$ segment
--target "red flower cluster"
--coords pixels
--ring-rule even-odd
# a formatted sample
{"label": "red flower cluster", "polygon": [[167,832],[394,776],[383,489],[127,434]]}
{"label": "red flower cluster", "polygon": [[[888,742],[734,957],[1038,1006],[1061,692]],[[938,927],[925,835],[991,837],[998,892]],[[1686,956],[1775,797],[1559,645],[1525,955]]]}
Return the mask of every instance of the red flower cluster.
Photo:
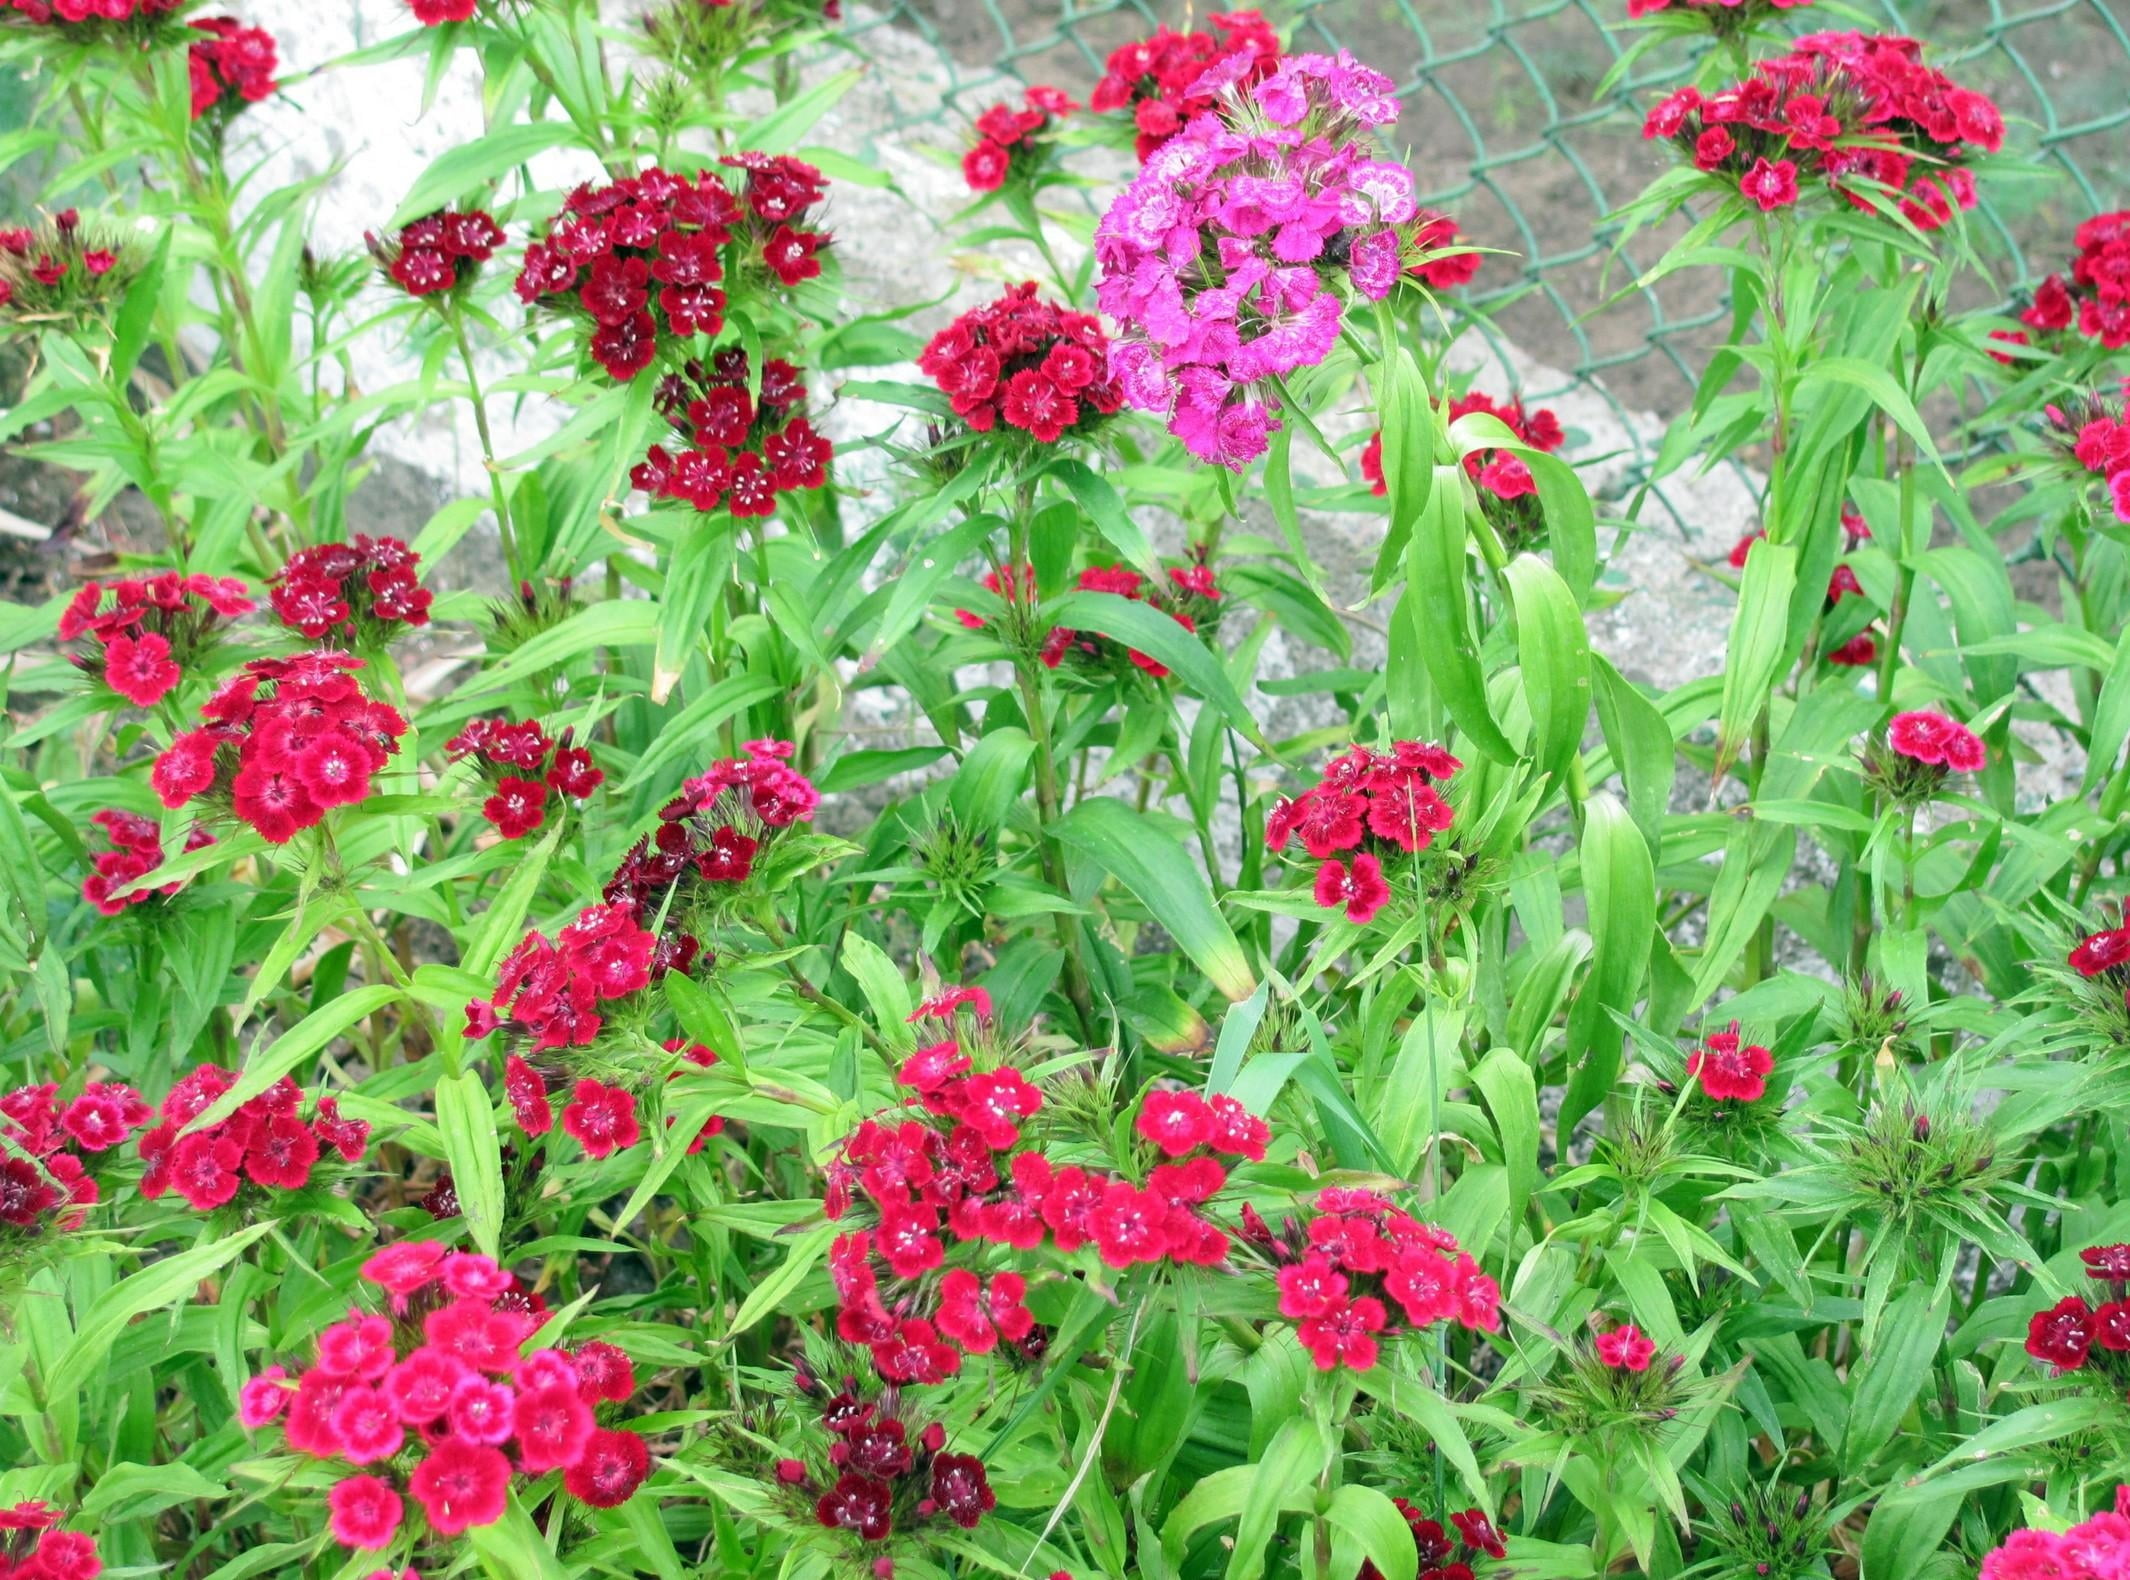
{"label": "red flower cluster", "polygon": [[[116,808],[99,811],[89,821],[108,835],[114,848],[91,857],[92,874],[83,881],[83,896],[104,916],[115,916],[154,897],[176,895],[183,881],[156,887],[142,887],[121,895],[116,892],[162,866],[165,856],[158,824],[144,817]],[[185,848],[188,852],[215,842],[212,835],[196,826],[188,835]]]}
{"label": "red flower cluster", "polygon": [[799,1459],[785,1458],[775,1465],[775,1481],[811,1500],[813,1519],[826,1530],[849,1530],[865,1542],[878,1542],[934,1519],[944,1519],[965,1530],[975,1528],[996,1502],[981,1461],[974,1456],[944,1453],[945,1430],[936,1420],[914,1430],[901,1394],[891,1389],[876,1400],[861,1397],[857,1377],[845,1377],[842,1390],[833,1395],[803,1368],[795,1380],[802,1394],[817,1404],[819,1421],[830,1440],[826,1469],[818,1472]]}
{"label": "red flower cluster", "polygon": [[471,20],[477,12],[478,0],[408,0],[417,23],[430,28],[448,23]]}
{"label": "red flower cluster", "polygon": [[1630,1323],[1597,1335],[1595,1342],[1595,1352],[1600,1363],[1609,1368],[1640,1373],[1647,1371],[1656,1353],[1657,1345],[1636,1326]]}
{"label": "red flower cluster", "polygon": [[0,1510],[0,1580],[96,1580],[104,1568],[93,1537],[83,1533],[55,1529],[62,1517],[59,1510],[42,1501],[25,1501]]}
{"label": "red flower cluster", "polygon": [[2014,1531],[2004,1544],[1983,1557],[1978,1580],[2109,1580],[2130,1570],[2130,1486],[2118,1485],[2112,1506],[2060,1531],[2032,1528]]}
{"label": "red flower cluster", "polygon": [[1136,152],[1142,162],[1196,115],[1214,107],[1217,95],[1199,91],[1200,81],[1214,65],[1239,55],[1249,59],[1233,82],[1244,91],[1271,73],[1280,60],[1278,35],[1256,10],[1208,14],[1211,30],[1179,34],[1164,26],[1149,38],[1116,49],[1107,57],[1105,73],[1091,94],[1090,107],[1099,114],[1130,108],[1137,131]]}
{"label": "red flower cluster", "polygon": [[11,11],[33,24],[59,23],[65,26],[89,26],[145,21],[167,15],[180,9],[188,0],[0,0],[0,14]]}
{"label": "red flower cluster", "polygon": [[329,808],[361,802],[370,792],[372,779],[397,752],[407,724],[396,710],[367,696],[351,672],[363,668],[362,661],[342,653],[319,651],[253,661],[201,707],[206,725],[177,735],[155,762],[150,779],[164,806],[173,809],[202,796],[225,804],[270,843],[281,844],[322,821]]}
{"label": "red flower cluster", "polygon": [[2073,329],[2110,351],[2130,346],[2130,209],[2096,215],[2080,225],[2073,239],[2077,250],[2068,279],[2052,273],[2036,291],[2032,306],[2020,316],[2024,324],[2043,332],[2060,333]]}
{"label": "red flower cluster", "polygon": [[1330,1188],[1317,1197],[1318,1214],[1303,1228],[1290,1218],[1279,1236],[1246,1212],[1246,1229],[1278,1264],[1279,1313],[1297,1324],[1296,1335],[1320,1371],[1344,1367],[1363,1372],[1376,1364],[1380,1335],[1403,1332],[1389,1306],[1394,1303],[1411,1331],[1449,1320],[1488,1333],[1500,1329],[1499,1287],[1446,1230],[1416,1220],[1373,1192]]}
{"label": "red flower cluster", "polygon": [[593,1508],[615,1508],[631,1498],[649,1473],[649,1449],[639,1434],[598,1424],[602,1405],[626,1403],[635,1390],[634,1368],[626,1354],[607,1342],[521,1354],[540,1322],[533,1298],[491,1258],[426,1241],[400,1241],[371,1256],[362,1277],[389,1293],[392,1317],[356,1308],[319,1334],[313,1364],[292,1382],[278,1365],[248,1380],[240,1394],[240,1418],[249,1431],[280,1421],[287,1446],[298,1453],[363,1468],[333,1485],[327,1498],[334,1540],[357,1552],[384,1552],[401,1540],[406,1494],[420,1505],[430,1536],[447,1539],[502,1518],[513,1474],[534,1478],[560,1469],[566,1493]]}
{"label": "red flower cluster", "polygon": [[502,228],[486,211],[444,209],[415,220],[387,238],[366,232],[365,243],[387,277],[411,296],[420,297],[451,292],[472,278],[480,264],[488,262],[507,238]]}
{"label": "red flower cluster", "polygon": [[84,317],[100,313],[120,298],[131,274],[131,258],[120,235],[84,228],[77,209],[64,209],[37,227],[0,227],[0,308],[12,308],[18,315],[43,321],[70,314]]}
{"label": "red flower cluster", "polygon": [[[1472,1564],[1485,1557],[1500,1558],[1506,1555],[1506,1541],[1481,1509],[1472,1508],[1450,1514],[1450,1524],[1457,1533],[1454,1537],[1436,1520],[1408,1499],[1393,1497],[1393,1503],[1404,1518],[1414,1538],[1417,1558],[1416,1580],[1475,1580]],[[1382,1580],[1382,1576],[1372,1563],[1364,1563],[1357,1580]]]}
{"label": "red flower cluster", "polygon": [[897,1073],[910,1092],[901,1119],[889,1112],[863,1121],[829,1169],[824,1211],[839,1222],[862,1203],[874,1221],[839,1237],[829,1252],[841,1339],[868,1348],[881,1378],[896,1384],[932,1384],[959,1373],[964,1357],[1027,1342],[1034,1330],[1020,1273],[955,1267],[936,1278],[950,1247],[997,1243],[1025,1253],[1047,1244],[1067,1255],[1090,1245],[1105,1266],[1119,1270],[1163,1261],[1211,1267],[1226,1258],[1230,1240],[1201,1211],[1228,1183],[1224,1158],[1263,1159],[1270,1128],[1233,1098],[1157,1090],[1143,1101],[1135,1129],[1161,1159],[1146,1167],[1144,1184],[1076,1165],[1056,1167],[1023,1129],[1045,1107],[1041,1091],[1011,1062],[980,990],[956,989],[924,1003],[911,1017],[922,1042]]}
{"label": "red flower cluster", "polygon": [[1079,106],[1058,88],[1038,85],[1026,88],[1021,110],[1002,102],[987,109],[976,120],[977,143],[962,156],[962,170],[970,190],[981,192],[997,191],[1013,173],[1026,176],[1042,163],[1047,152],[1046,134],[1054,121],[1072,114]]}
{"label": "red flower cluster", "polygon": [[300,1190],[310,1183],[314,1167],[331,1151],[348,1163],[360,1162],[366,1152],[370,1124],[341,1117],[334,1097],[317,1098],[310,1121],[300,1116],[304,1093],[292,1078],[285,1077],[217,1123],[203,1127],[194,1125],[235,1083],[235,1075],[219,1067],[202,1064],[175,1084],[158,1111],[161,1122],[141,1136],[137,1151],[147,1166],[140,1189],[152,1201],[173,1190],[197,1211],[210,1211],[232,1202],[246,1182],[268,1190]]}
{"label": "red flower cluster", "polygon": [[1391,898],[1382,861],[1429,848],[1435,835],[1450,828],[1454,815],[1435,787],[1448,781],[1463,765],[1445,749],[1428,743],[1401,740],[1386,755],[1357,745],[1325,766],[1317,784],[1276,804],[1266,822],[1267,849],[1282,854],[1297,835],[1309,855],[1321,863],[1313,886],[1317,903],[1327,909],[1342,909],[1349,921],[1365,926]]}
{"label": "red flower cluster", "polygon": [[84,1158],[119,1147],[153,1115],[136,1091],[120,1083],[91,1082],[62,1107],[57,1084],[20,1087],[0,1098],[0,1137],[8,1144],[0,1153],[0,1226],[26,1235],[77,1228],[100,1195]]}
{"label": "red flower cluster", "polygon": [[1443,253],[1443,256],[1425,258],[1410,265],[1406,271],[1434,290],[1456,289],[1468,284],[1477,276],[1484,255],[1476,251],[1448,252],[1460,244],[1461,232],[1457,222],[1448,214],[1422,207],[1415,213],[1412,243],[1420,253]]}
{"label": "red flower cluster", "polygon": [[[820,797],[814,784],[790,764],[794,744],[766,739],[745,743],[746,757],[719,760],[685,786],[683,793],[662,809],[658,833],[630,849],[604,891],[608,901],[629,900],[646,914],[656,914],[678,884],[671,915],[692,915],[704,893],[686,880],[704,885],[713,902],[749,880],[768,845],[783,831],[812,819]],[[692,960],[693,938],[685,940]]]}
{"label": "red flower cluster", "polygon": [[2079,1295],[2066,1296],[2052,1307],[2032,1314],[2025,1349],[2030,1356],[2055,1368],[2055,1375],[2081,1370],[2090,1364],[2106,1370],[2119,1388],[2122,1380],[2130,1380],[2130,1245],[2089,1246],[2079,1253],[2088,1277],[2106,1284],[2109,1298],[2094,1307]]}
{"label": "red flower cluster", "polygon": [[1107,371],[1108,339],[1097,316],[1064,309],[1039,299],[1035,282],[1029,281],[1010,288],[994,302],[964,313],[934,336],[919,357],[918,366],[950,400],[956,414],[973,430],[989,432],[1001,421],[1046,445],[1085,430],[1121,406],[1121,392]]}
{"label": "red flower cluster", "polygon": [[1790,52],[1757,63],[1752,76],[1710,96],[1685,86],[1664,99],[1645,120],[1644,138],[1671,138],[1698,169],[1731,182],[1764,213],[1791,206],[1800,199],[1800,174],[1816,176],[1850,204],[1877,213],[1889,192],[1898,196],[1900,213],[1918,229],[1933,230],[1976,202],[1974,180],[1963,164],[1977,151],[1995,153],[2002,145],[2005,122],[1988,96],[1960,86],[1922,61],[1922,45],[1903,36],[1824,32],[1801,38]]}
{"label": "red flower cluster", "polygon": [[[538,930],[530,930],[500,965],[496,989],[488,1000],[474,1000],[468,1007],[468,1034],[479,1039],[501,1028],[513,1037],[529,1040],[532,1051],[586,1047],[598,1034],[607,1020],[600,1007],[642,991],[667,969],[657,959],[657,938],[638,924],[636,907],[625,901],[587,906],[551,940]],[[528,1112],[511,1093],[521,1127],[531,1134],[545,1133],[547,1123],[527,1124]]]}
{"label": "red flower cluster", "polygon": [[2110,401],[2092,393],[2072,400],[2067,407],[2051,404],[2044,408],[2053,437],[2081,470],[2101,477],[2118,519],[2130,523],[2130,379],[2124,380],[2123,400]]}
{"label": "red flower cluster", "polygon": [[256,608],[241,582],[233,579],[165,572],[106,584],[91,580],[77,591],[61,615],[57,633],[62,643],[86,640],[91,646],[72,658],[78,667],[99,675],[109,688],[137,706],[150,708],[177,687],[185,673],[219,637],[219,626]]}
{"label": "red flower cluster", "polygon": [[270,593],[272,607],[285,626],[315,642],[337,634],[354,643],[377,646],[392,638],[398,626],[417,627],[427,624],[433,595],[419,584],[420,555],[398,538],[356,535],[350,542],[317,545],[295,552],[275,577]]}
{"label": "red flower cluster", "polygon": [[1703,1047],[1687,1058],[1686,1073],[1698,1079],[1705,1094],[1715,1101],[1755,1102],[1765,1095],[1768,1075],[1773,1071],[1773,1054],[1764,1046],[1742,1043],[1735,1019],[1726,1030],[1707,1035]]}
{"label": "red flower cluster", "polygon": [[191,44],[188,58],[193,120],[197,120],[219,107],[225,115],[271,96],[279,57],[275,40],[264,29],[244,26],[232,17],[195,18],[188,25],[210,36]]}
{"label": "red flower cluster", "polygon": [[[1465,472],[1474,479],[1490,518],[1495,520],[1512,552],[1543,532],[1543,515],[1536,504],[1537,483],[1526,461],[1514,451],[1494,449],[1473,452],[1464,459]],[[1566,435],[1551,408],[1537,408],[1527,413],[1520,399],[1495,400],[1476,389],[1452,401],[1447,412],[1451,421],[1478,412],[1498,418],[1518,440],[1545,454],[1561,447]],[[1376,497],[1388,494],[1381,456],[1382,440],[1380,429],[1369,441],[1361,456],[1361,470]]]}
{"label": "red flower cluster", "polygon": [[482,814],[508,840],[518,840],[544,824],[551,794],[566,812],[571,802],[585,802],[604,781],[604,772],[595,766],[590,749],[571,745],[572,731],[565,729],[559,743],[547,736],[538,723],[483,718],[471,721],[447,742],[446,751],[455,760],[472,758],[491,792],[483,801]]}
{"label": "red flower cluster", "polygon": [[789,157],[746,153],[724,157],[720,163],[745,172],[744,188],[738,196],[715,171],[704,170],[691,179],[653,167],[604,187],[582,186],[573,191],[547,237],[529,244],[515,290],[522,301],[589,319],[589,356],[616,379],[631,380],[664,351],[722,331],[727,302],[723,281],[767,275],[788,288],[821,273],[818,252],[830,242],[828,234],[805,228],[807,213],[825,194],[826,183],[818,169]]}
{"label": "red flower cluster", "polygon": [[1888,744],[1896,754],[1914,763],[1939,768],[1945,772],[1968,773],[1980,771],[1986,764],[1987,752],[1980,739],[1964,726],[1937,712],[1915,711],[1895,715],[1888,728]]}
{"label": "red flower cluster", "polygon": [[732,346],[716,353],[707,367],[695,358],[660,379],[654,404],[690,447],[671,453],[656,444],[630,474],[633,487],[656,497],[684,501],[703,513],[725,506],[737,518],[758,518],[774,513],[778,493],[824,487],[833,444],[813,428],[805,411],[807,390],[795,366],[778,358],[765,361],[759,391],[751,394],[749,360],[744,350]]}
{"label": "red flower cluster", "polygon": [[2084,978],[2108,977],[2130,987],[2130,958],[2130,925],[2092,933],[2070,952],[2068,963]]}
{"label": "red flower cluster", "polygon": [[[1109,593],[1164,611],[1187,631],[1196,634],[1210,624],[1222,596],[1211,566],[1197,561],[1167,568],[1167,580],[1148,593],[1145,576],[1123,565],[1084,568],[1076,580],[1076,590]],[[1045,667],[1057,669],[1070,657],[1094,667],[1116,670],[1125,661],[1157,680],[1168,677],[1171,670],[1151,656],[1098,635],[1061,626],[1049,626],[1038,655]],[[1007,565],[986,573],[980,584],[1006,601],[1012,611],[1020,613],[1024,595],[1032,618],[1035,589],[1032,568]],[[969,630],[986,628],[987,619],[966,609],[955,610],[957,621]]]}

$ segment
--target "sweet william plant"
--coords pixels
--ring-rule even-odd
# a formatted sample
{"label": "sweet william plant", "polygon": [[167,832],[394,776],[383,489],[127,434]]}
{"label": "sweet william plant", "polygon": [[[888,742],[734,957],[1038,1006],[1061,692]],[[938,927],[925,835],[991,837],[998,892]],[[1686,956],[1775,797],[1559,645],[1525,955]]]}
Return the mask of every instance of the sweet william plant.
{"label": "sweet william plant", "polygon": [[[1719,675],[1656,692],[1592,644],[1589,612],[1628,596],[1560,415],[1450,363],[1488,243],[1422,203],[1391,80],[1369,62],[1289,47],[1276,17],[1225,13],[1119,46],[1085,103],[1038,83],[945,137],[973,247],[1017,237],[1045,264],[917,320],[845,286],[837,188],[888,177],[807,139],[840,92],[833,6],[664,0],[621,25],[576,0],[411,0],[403,33],[341,62],[184,0],[9,0],[0,43],[38,93],[8,150],[42,197],[0,232],[13,461],[67,472],[89,525],[50,557],[64,584],[11,606],[0,844],[0,1575],[10,1580],[683,1576],[1419,1577],[2112,1577],[2130,1565],[2130,1209],[2121,1204],[2130,939],[2124,920],[2130,217],[2094,214],[2029,294],[1973,312],[1971,211],[2025,134],[1959,74],[1959,39],[1867,36],[1805,1],[1637,0],[1614,18],[1627,58],[1675,66],[1678,91],[1618,110],[1668,162],[1621,228],[1685,217],[1653,273],[1720,270],[1733,315],[1648,479],[1737,456],[1758,482],[1759,521],[1704,572],[1738,591]],[[488,131],[437,160],[349,258],[311,244],[333,180],[264,191],[248,106],[404,54],[482,81]],[[402,536],[353,487],[378,432],[434,404],[470,419],[483,486]],[[1358,514],[1379,541],[1364,614],[1331,596],[1311,536],[1330,511]],[[421,377],[369,392],[349,372],[353,343],[404,351]],[[449,592],[435,571],[493,533],[494,586]],[[526,449],[502,421],[527,396],[565,415]],[[1308,656],[1298,680],[1260,678],[1272,635]],[[1095,191],[1092,233],[1052,210],[1062,183]],[[583,176],[557,189],[526,151],[567,148]],[[1305,698],[1301,733],[1275,734],[1262,696]],[[856,397],[901,414],[884,433],[838,414]],[[911,745],[864,745],[884,706]]]}

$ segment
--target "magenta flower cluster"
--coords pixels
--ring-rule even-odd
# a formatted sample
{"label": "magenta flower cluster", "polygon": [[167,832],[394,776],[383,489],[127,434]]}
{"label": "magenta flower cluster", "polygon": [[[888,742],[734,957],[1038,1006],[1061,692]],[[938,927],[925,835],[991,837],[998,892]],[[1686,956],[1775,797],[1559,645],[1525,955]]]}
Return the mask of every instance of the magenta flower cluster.
{"label": "magenta flower cluster", "polygon": [[[1376,158],[1368,132],[1398,117],[1390,79],[1342,54],[1294,56],[1247,90],[1221,80],[1222,101],[1149,156],[1139,176],[1110,206],[1097,228],[1098,304],[1120,327],[1108,359],[1127,406],[1168,416],[1169,430],[1196,456],[1237,470],[1264,452],[1279,425],[1270,380],[1322,361],[1339,339],[1345,300],[1341,285],[1372,301],[1388,296],[1402,271],[1403,233],[1418,212],[1412,175],[1403,165]],[[1219,79],[1232,65],[1222,62],[1206,74]]]}

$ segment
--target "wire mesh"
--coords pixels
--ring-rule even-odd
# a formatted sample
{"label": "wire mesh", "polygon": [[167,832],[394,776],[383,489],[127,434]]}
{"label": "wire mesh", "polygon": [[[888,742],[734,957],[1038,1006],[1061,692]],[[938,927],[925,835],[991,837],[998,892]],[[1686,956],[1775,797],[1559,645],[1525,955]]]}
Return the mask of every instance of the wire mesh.
{"label": "wire mesh", "polygon": [[[1537,400],[1577,387],[1600,393],[1618,415],[1679,412],[1727,314],[1719,280],[1702,269],[1619,295],[1674,232],[1652,231],[1621,249],[1608,217],[1668,162],[1668,153],[1640,139],[1642,110],[1691,69],[1682,46],[1651,49],[1602,100],[1596,92],[1635,34],[1617,29],[1627,0],[1306,0],[1284,6],[1261,7],[1303,48],[1345,48],[1398,79],[1404,111],[1398,130],[1429,202],[1452,213],[1472,242],[1516,254],[1489,258],[1468,295],[1522,351],[1564,375],[1563,387],[1524,390]],[[2121,0],[2061,0],[2017,8],[1998,0],[1857,0],[1850,6],[1793,12],[1800,26],[1882,26],[1930,42],[1937,64],[1998,100],[2012,126],[2004,157],[1989,168],[1971,235],[2004,301],[2067,259],[2072,231],[2083,216],[2130,201],[2130,7]],[[1111,0],[889,0],[887,18],[921,32],[941,53],[952,106],[972,114],[996,97],[997,71],[1085,93],[1110,50],[1166,23],[1181,28],[1194,20],[1184,7]]]}

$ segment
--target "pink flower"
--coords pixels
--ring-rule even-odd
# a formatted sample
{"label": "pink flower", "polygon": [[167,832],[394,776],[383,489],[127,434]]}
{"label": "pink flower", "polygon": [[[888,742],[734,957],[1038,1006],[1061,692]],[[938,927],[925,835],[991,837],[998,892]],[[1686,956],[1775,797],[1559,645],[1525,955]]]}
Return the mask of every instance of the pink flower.
{"label": "pink flower", "polygon": [[408,1492],[422,1505],[430,1527],[439,1536],[454,1537],[473,1527],[489,1525],[503,1517],[512,1465],[499,1449],[446,1438],[415,1468],[408,1481]]}
{"label": "pink flower", "polygon": [[646,1478],[649,1467],[649,1449],[640,1436],[626,1431],[603,1429],[592,1432],[579,1458],[564,1471],[564,1490],[575,1499],[595,1508],[612,1508],[628,1501]]}
{"label": "pink flower", "polygon": [[1628,1324],[1597,1336],[1596,1351],[1601,1362],[1608,1367],[1641,1373],[1647,1370],[1656,1352],[1656,1345],[1634,1325]]}
{"label": "pink flower", "polygon": [[581,1144],[589,1157],[599,1160],[636,1143],[641,1135],[632,1097],[626,1090],[586,1078],[578,1082],[562,1115],[562,1129]]}
{"label": "pink flower", "polygon": [[1796,164],[1790,160],[1770,161],[1763,156],[1757,160],[1740,181],[1740,191],[1765,213],[1796,204],[1799,193]]}
{"label": "pink flower", "polygon": [[1295,1330],[1300,1343],[1310,1352],[1317,1370],[1328,1371],[1341,1367],[1364,1371],[1375,1365],[1379,1347],[1374,1335],[1384,1328],[1388,1315],[1382,1303],[1367,1295],[1349,1301],[1342,1298],[1323,1314],[1301,1321]]}
{"label": "pink flower", "polygon": [[285,1412],[293,1397],[293,1390],[283,1385],[288,1375],[284,1367],[275,1365],[247,1380],[239,1390],[239,1422],[248,1430],[257,1430],[272,1422]]}
{"label": "pink flower", "polygon": [[328,1493],[331,1533],[340,1544],[353,1550],[374,1551],[388,1547],[402,1522],[403,1500],[389,1484],[376,1476],[367,1474],[350,1477],[334,1485]]}
{"label": "pink flower", "polygon": [[1343,909],[1348,920],[1358,925],[1367,925],[1390,899],[1390,889],[1382,874],[1380,862],[1374,855],[1363,853],[1355,856],[1350,866],[1339,860],[1326,861],[1319,870],[1313,887],[1317,905],[1327,909]]}
{"label": "pink flower", "polygon": [[1212,1138],[1214,1118],[1203,1097],[1194,1092],[1157,1090],[1148,1093],[1142,1104],[1135,1126],[1138,1134],[1153,1144],[1167,1157],[1178,1158],[1205,1144]]}

